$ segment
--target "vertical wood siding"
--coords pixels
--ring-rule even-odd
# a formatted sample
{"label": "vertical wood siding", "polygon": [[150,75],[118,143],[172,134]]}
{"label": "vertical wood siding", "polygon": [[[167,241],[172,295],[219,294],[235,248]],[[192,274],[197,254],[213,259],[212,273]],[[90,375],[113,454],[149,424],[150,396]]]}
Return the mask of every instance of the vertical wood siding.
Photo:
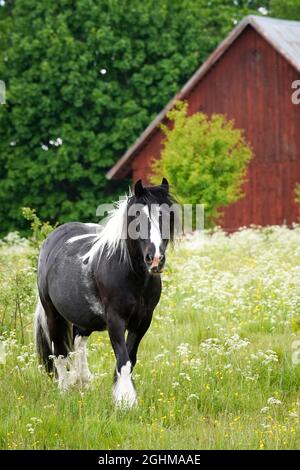
{"label": "vertical wood siding", "polygon": [[[226,114],[228,118],[234,119],[236,127],[244,129],[246,138],[251,145],[255,156],[248,168],[247,181],[244,186],[245,197],[224,209],[224,215],[219,221],[226,230],[234,230],[241,226],[291,223],[299,220],[300,212],[294,200],[294,188],[296,183],[300,181],[300,105],[293,104],[291,100],[292,90],[291,85],[294,80],[300,79],[299,73],[267,42],[249,25],[240,36],[187,96],[190,114],[200,110],[208,114],[217,113]],[[145,144],[134,160],[132,169],[134,181],[141,178],[147,183],[150,170],[150,161],[161,154],[163,135],[158,129]]]}

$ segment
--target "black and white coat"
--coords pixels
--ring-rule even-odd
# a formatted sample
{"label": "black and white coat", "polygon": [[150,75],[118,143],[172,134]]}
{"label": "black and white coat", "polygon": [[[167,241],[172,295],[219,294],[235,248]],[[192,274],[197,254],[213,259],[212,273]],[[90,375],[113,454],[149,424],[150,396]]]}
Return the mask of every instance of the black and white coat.
{"label": "black and white coat", "polygon": [[[38,266],[38,285],[39,299],[36,311],[36,337],[39,356],[48,371],[54,370],[58,379],[59,386],[63,391],[77,382],[88,383],[92,378],[88,366],[86,354],[86,345],[87,339],[93,331],[107,330],[116,358],[116,366],[113,393],[116,406],[133,407],[137,402],[136,392],[131,377],[133,368],[136,363],[137,353],[140,342],[150,325],[154,309],[159,301],[161,293],[161,280],[160,275],[165,263],[165,254],[169,239],[162,239],[159,209],[154,215],[150,209],[152,204],[171,208],[173,201],[169,193],[168,183],[164,178],[160,186],[144,187],[140,180],[136,183],[134,193],[120,202],[104,225],[74,222],[65,224],[57,228],[48,236],[41,249]],[[131,239],[126,232],[129,222],[133,220],[134,216],[129,215],[129,208],[135,204],[141,204],[148,226],[148,237],[141,239]],[[170,216],[171,232],[173,234],[173,222]]]}

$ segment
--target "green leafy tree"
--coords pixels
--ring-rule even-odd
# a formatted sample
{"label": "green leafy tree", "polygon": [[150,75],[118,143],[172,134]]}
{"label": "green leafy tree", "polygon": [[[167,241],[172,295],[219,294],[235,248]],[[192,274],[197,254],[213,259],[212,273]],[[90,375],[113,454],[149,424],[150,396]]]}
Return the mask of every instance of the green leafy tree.
{"label": "green leafy tree", "polygon": [[116,186],[106,181],[105,173],[134,141],[153,118],[232,28],[235,22],[251,11],[256,11],[261,1],[205,0],[38,0],[8,0],[0,8],[0,79],[6,82],[7,104],[0,107],[0,233],[27,227],[21,213],[21,206],[35,207],[42,219],[61,222],[75,219],[93,220],[97,204],[112,198]]}
{"label": "green leafy tree", "polygon": [[272,16],[280,18],[298,21],[300,20],[300,4],[299,0],[270,0],[270,4],[269,13]]}
{"label": "green leafy tree", "polygon": [[233,121],[229,121],[222,115],[214,115],[210,118],[203,113],[196,113],[191,116],[187,116],[187,103],[177,102],[176,106],[168,113],[168,118],[172,124],[171,130],[167,125],[161,125],[166,138],[160,160],[154,160],[152,167],[153,173],[152,182],[158,182],[163,175],[171,182],[174,193],[180,203],[199,204],[204,204],[205,212],[205,223],[207,227],[213,226],[220,216],[220,210],[225,206],[236,201],[244,195],[241,189],[252,154],[251,150],[247,144],[241,130],[235,129]]}

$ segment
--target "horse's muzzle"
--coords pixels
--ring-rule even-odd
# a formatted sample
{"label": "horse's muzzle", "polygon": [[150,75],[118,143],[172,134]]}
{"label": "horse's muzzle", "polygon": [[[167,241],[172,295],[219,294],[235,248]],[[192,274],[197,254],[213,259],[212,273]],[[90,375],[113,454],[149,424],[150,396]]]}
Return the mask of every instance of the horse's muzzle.
{"label": "horse's muzzle", "polygon": [[165,261],[165,257],[166,256],[162,255],[158,257],[154,257],[152,261],[151,260],[151,264],[149,263],[147,263],[149,267],[148,269],[150,274],[158,274],[162,273],[164,266]]}

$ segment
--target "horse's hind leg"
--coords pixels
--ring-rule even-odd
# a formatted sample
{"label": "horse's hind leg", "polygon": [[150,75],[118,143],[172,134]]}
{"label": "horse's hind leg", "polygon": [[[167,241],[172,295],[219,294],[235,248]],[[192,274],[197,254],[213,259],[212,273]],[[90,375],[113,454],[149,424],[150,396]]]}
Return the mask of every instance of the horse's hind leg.
{"label": "horse's hind leg", "polygon": [[61,390],[65,390],[76,382],[77,378],[76,371],[72,368],[72,364],[68,355],[73,348],[73,342],[72,325],[63,318],[57,311],[51,302],[43,302],[46,316],[47,335],[48,335],[50,345],[50,349],[54,358],[53,360],[58,380],[58,385]]}
{"label": "horse's hind leg", "polygon": [[75,369],[77,373],[78,379],[82,384],[88,384],[92,381],[93,377],[89,369],[88,364],[86,348],[86,344],[89,336],[91,332],[89,332],[80,329],[74,326],[73,328],[74,344],[74,361]]}
{"label": "horse's hind leg", "polygon": [[48,327],[46,314],[43,306],[39,297],[38,300],[35,312],[35,340],[38,357],[40,363],[44,366],[47,373],[53,372],[53,362],[50,357],[52,353]]}

